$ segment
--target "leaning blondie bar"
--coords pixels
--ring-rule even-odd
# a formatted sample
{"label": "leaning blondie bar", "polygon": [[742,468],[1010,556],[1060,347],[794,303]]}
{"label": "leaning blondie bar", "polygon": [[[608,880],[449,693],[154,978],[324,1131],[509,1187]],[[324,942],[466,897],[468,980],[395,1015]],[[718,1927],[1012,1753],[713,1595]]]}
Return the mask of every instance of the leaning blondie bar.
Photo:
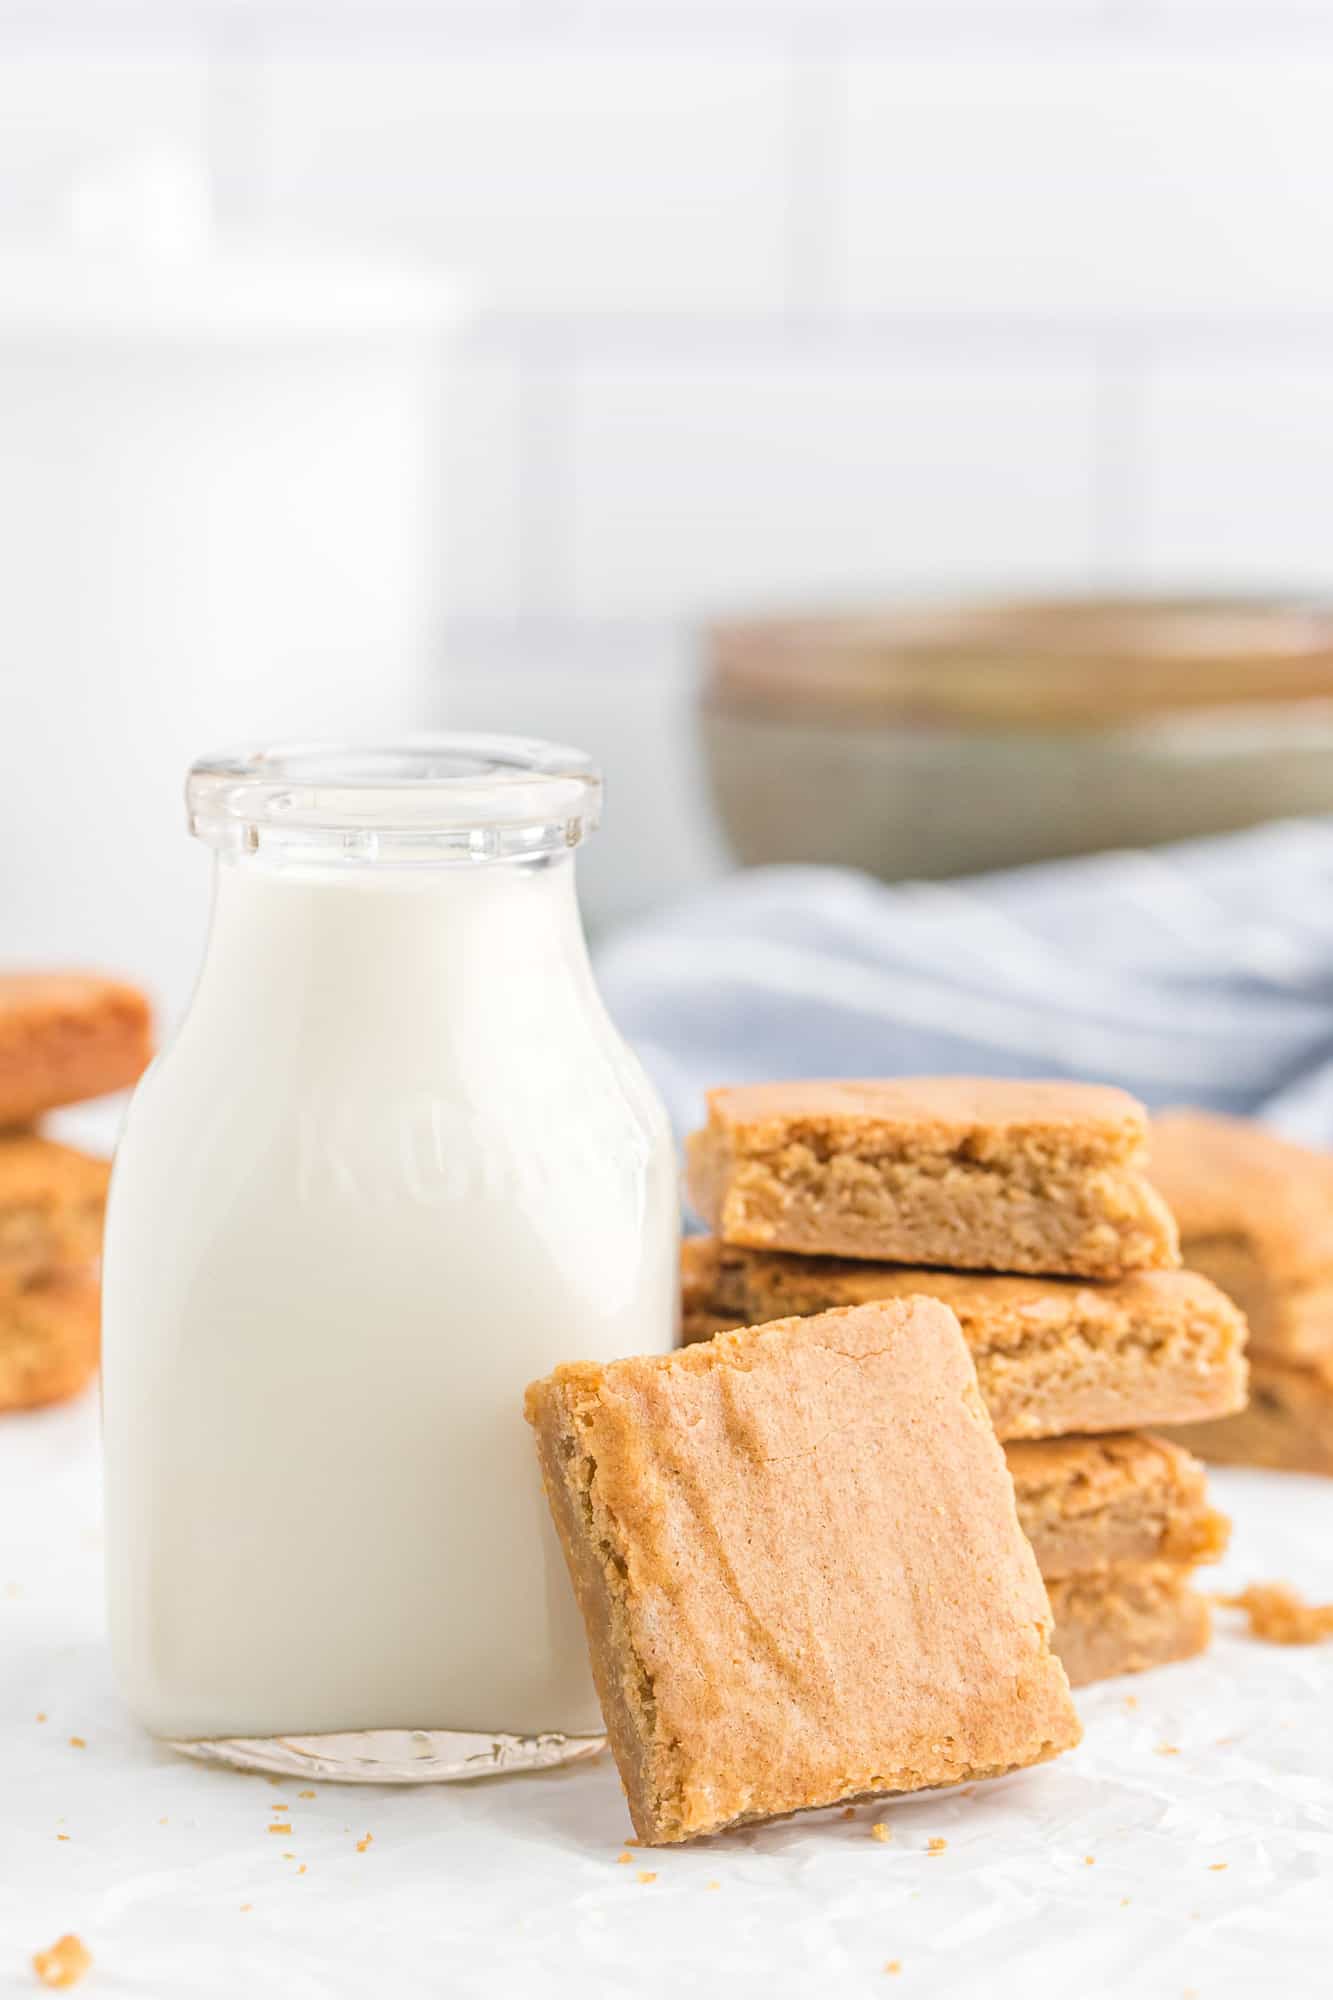
{"label": "leaning blondie bar", "polygon": [[950,1312],[935,1301],[912,1298],[732,1332],[667,1356],[563,1367],[527,1391],[546,1490],[586,1625],[594,1676],[637,1833],[649,1843],[675,1843],[728,1826],[871,1794],[911,1790],[995,1774],[1057,1755],[1080,1736],[1065,1676],[1050,1649],[1050,1616],[1036,1564],[1018,1523],[1011,1482],[979,1395],[969,1354]]}

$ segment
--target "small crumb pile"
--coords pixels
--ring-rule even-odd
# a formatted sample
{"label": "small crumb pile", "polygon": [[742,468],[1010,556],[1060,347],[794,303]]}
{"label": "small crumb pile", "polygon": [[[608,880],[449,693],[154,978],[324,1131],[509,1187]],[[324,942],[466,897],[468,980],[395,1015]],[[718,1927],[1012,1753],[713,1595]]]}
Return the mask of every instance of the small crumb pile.
{"label": "small crumb pile", "polygon": [[1215,1601],[1219,1606],[1242,1611],[1248,1616],[1250,1634],[1253,1638],[1279,1645],[1304,1645],[1316,1643],[1333,1636],[1333,1604],[1309,1605],[1291,1586],[1284,1584],[1253,1584],[1239,1594],[1217,1596]]}
{"label": "small crumb pile", "polygon": [[36,1952],[33,1957],[33,1966],[40,1982],[49,1989],[64,1989],[72,1987],[86,1975],[92,1964],[91,1954],[75,1934],[65,1934],[49,1950]]}

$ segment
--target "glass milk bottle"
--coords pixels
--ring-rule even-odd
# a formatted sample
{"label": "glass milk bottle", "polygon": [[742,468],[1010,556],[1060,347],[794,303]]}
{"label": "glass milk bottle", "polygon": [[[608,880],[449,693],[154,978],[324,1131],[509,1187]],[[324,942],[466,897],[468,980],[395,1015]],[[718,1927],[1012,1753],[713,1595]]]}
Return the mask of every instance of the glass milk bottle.
{"label": "glass milk bottle", "polygon": [[380,1780],[455,1777],[558,1762],[596,1746],[602,1728],[576,1608],[547,1514],[521,1402],[525,1383],[562,1360],[665,1350],[674,1344],[678,1222],[675,1161],[664,1109],[599,1002],[579,922],[573,849],[597,821],[600,781],[581,753],[516,739],[454,736],[375,751],[303,747],[201,761],[188,779],[190,829],[216,852],[212,932],[189,1016],[137,1090],[113,1173],[104,1262],[104,1408],[109,1616],[116,1670],[128,1704],[151,1732],[196,1755],[294,1773]]}

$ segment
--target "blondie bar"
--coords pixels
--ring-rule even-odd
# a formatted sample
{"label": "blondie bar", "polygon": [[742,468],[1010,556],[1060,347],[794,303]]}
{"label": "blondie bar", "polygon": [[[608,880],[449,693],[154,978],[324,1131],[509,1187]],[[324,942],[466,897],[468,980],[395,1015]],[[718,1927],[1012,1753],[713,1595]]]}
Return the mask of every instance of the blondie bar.
{"label": "blondie bar", "polygon": [[108,1162],[28,1133],[0,1134],[0,1297],[58,1268],[82,1268],[94,1262],[100,1251],[102,1225],[110,1167]]}
{"label": "blondie bar", "polygon": [[1108,1284],[953,1272],[747,1249],[696,1237],[683,1245],[683,1330],[686,1340],[707,1338],[721,1327],[751,1324],[885,1298],[924,1294],[941,1299],[959,1319],[997,1435],[1004,1439],[1122,1430],[1142,1424],[1202,1420],[1240,1409],[1245,1397],[1244,1320],[1229,1300],[1205,1279],[1189,1272],[1140,1272]]}
{"label": "blondie bar", "polygon": [[1165,1203],[1142,1176],[1147,1114],[1119,1090],[1093,1085],[946,1077],[867,1082],[828,1081],[763,1084],[713,1090],[708,1097],[708,1124],[688,1141],[689,1188],[694,1205],[715,1233],[730,1244],[957,1268],[1114,1278],[1136,1269],[1174,1266],[1179,1261],[1175,1227]]}
{"label": "blondie bar", "polygon": [[1218,1421],[1172,1427],[1171,1436],[1206,1460],[1333,1476],[1333,1356],[1301,1364],[1259,1354],[1252,1360],[1249,1401],[1243,1409]]}
{"label": "blondie bar", "polygon": [[97,1369],[100,1339],[100,1288],[95,1274],[80,1271],[55,1276],[0,1298],[0,1411],[33,1407],[71,1397],[85,1386]]}
{"label": "blondie bar", "polygon": [[1333,1158],[1287,1142],[1249,1121],[1181,1109],[1158,1117],[1152,1124],[1150,1177],[1177,1216],[1187,1264],[1213,1278],[1240,1306],[1249,1321],[1251,1351],[1288,1360],[1308,1360],[1333,1352]]}
{"label": "blondie bar", "polygon": [[134,1084],[152,1055],[150,1006],[142,993],[129,986],[91,973],[27,974],[0,974],[0,1127],[26,1124],[50,1109],[106,1094]]}
{"label": "blondie bar", "polygon": [[1073,1686],[1187,1659],[1207,1649],[1211,1636],[1211,1613],[1207,1599],[1190,1585],[1190,1568],[1170,1563],[1121,1564],[1111,1569],[1054,1580],[1048,1587],[1055,1626],[1055,1645]]}
{"label": "blondie bar", "polygon": [[1144,1431],[1097,1437],[1071,1437],[1012,1443],[1004,1450],[1014,1484],[1020,1522],[1031,1543],[1043,1578],[1049,1583],[1122,1565],[1164,1562],[1188,1566],[1216,1560],[1225,1552],[1230,1523],[1207,1503],[1205,1468],[1183,1448]]}
{"label": "blondie bar", "polygon": [[858,1307],[727,1334],[667,1356],[563,1367],[527,1391],[546,1490],[586,1624],[594,1676],[637,1833],[651,1844],[678,1842],[734,1824],[855,1798],[977,1779],[1053,1757],[1080,1737],[1064,1673],[1051,1651],[1048,1604],[960,1331],[946,1306],[920,1298]]}

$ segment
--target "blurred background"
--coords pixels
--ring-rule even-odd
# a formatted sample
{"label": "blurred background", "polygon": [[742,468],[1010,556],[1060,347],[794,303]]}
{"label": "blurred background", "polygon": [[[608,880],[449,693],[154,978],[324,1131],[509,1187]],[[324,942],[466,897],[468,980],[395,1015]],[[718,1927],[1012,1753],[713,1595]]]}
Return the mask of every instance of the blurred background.
{"label": "blurred background", "polygon": [[[100,963],[145,975],[174,1010],[187,990],[205,920],[205,864],[183,839],[178,791],[188,757],[219,742],[427,725],[520,730],[586,745],[606,766],[609,817],[584,866],[587,915],[599,931],[718,879],[736,860],[849,860],[885,876],[936,875],[1333,808],[1333,647],[1319,604],[1333,561],[1333,13],[1280,0],[726,0],[54,0],[0,6],[0,838],[4,957]],[[1037,601],[1074,596],[1116,602],[1053,615]],[[1194,607],[1135,608],[1123,598],[1186,594]]]}

